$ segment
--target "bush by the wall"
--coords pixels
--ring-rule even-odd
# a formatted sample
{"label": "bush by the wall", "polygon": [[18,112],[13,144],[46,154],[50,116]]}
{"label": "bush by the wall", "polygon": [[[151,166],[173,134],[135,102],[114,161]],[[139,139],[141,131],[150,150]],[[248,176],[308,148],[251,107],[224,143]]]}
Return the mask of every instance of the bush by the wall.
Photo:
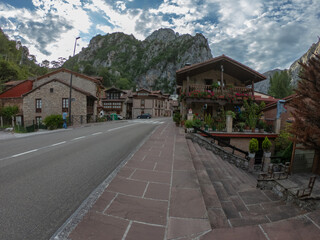
{"label": "bush by the wall", "polygon": [[50,115],[46,117],[43,121],[44,124],[46,125],[48,129],[53,130],[53,129],[62,128],[63,122],[62,116],[60,115]]}

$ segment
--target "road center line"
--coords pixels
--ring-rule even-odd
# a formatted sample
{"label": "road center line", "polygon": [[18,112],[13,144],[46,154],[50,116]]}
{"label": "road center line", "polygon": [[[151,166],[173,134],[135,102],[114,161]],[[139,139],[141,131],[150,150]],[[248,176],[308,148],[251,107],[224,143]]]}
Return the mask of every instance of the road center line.
{"label": "road center line", "polygon": [[62,144],[66,143],[66,141],[62,141],[64,142],[60,142],[55,144],[50,145],[49,147],[57,146]]}
{"label": "road center line", "polygon": [[127,127],[134,125],[137,125],[135,124],[129,124],[131,125],[126,125],[124,126],[111,129],[110,128],[107,132],[113,131],[116,130]]}
{"label": "road center line", "polygon": [[94,135],[92,136],[102,134],[102,132],[98,132],[96,133],[91,134]]}
{"label": "road center line", "polygon": [[31,150],[26,152],[21,153],[11,156],[12,158],[15,157],[16,157],[30,153],[38,151],[38,149],[33,149],[35,150]]}
{"label": "road center line", "polygon": [[82,137],[78,137],[71,140],[72,141],[73,141],[85,138],[85,136],[80,136]]}

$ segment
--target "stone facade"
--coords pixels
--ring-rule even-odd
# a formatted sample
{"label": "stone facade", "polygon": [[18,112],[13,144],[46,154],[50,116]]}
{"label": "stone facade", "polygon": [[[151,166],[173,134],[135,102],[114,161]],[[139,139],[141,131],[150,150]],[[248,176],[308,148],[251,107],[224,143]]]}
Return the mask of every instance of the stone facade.
{"label": "stone facade", "polygon": [[[41,117],[42,121],[46,117],[53,114],[62,114],[62,98],[69,99],[69,86],[59,81],[51,81],[32,91],[25,95],[23,99],[24,119],[25,126],[31,125],[34,120],[35,122],[37,117]],[[76,100],[71,102],[72,111],[72,115],[79,116],[81,115],[84,116],[84,124],[86,120],[87,110],[87,95],[77,90],[73,89],[72,92],[72,97]],[[42,105],[41,112],[36,112],[36,99],[41,99]]]}

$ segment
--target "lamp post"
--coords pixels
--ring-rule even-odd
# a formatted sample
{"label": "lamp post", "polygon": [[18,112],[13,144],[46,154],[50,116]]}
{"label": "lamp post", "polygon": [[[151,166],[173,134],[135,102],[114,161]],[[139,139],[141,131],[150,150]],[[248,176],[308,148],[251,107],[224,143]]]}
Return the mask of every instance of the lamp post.
{"label": "lamp post", "polygon": [[[70,84],[69,97],[69,125],[71,125],[71,105],[72,89],[72,79],[73,75],[72,71],[74,70],[72,69],[71,70]],[[78,36],[75,40],[73,55],[74,58],[75,53],[77,40],[81,38],[79,37]],[[73,68],[74,64],[72,64],[72,67]]]}

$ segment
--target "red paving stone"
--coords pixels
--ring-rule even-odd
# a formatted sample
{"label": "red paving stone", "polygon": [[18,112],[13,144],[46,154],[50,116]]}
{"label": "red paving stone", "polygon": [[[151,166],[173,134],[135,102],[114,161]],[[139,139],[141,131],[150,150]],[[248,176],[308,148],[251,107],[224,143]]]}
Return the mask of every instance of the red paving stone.
{"label": "red paving stone", "polygon": [[149,198],[161,200],[169,200],[170,185],[166,184],[150,183],[149,183],[148,187],[144,196],[145,198]]}
{"label": "red paving stone", "polygon": [[133,179],[146,181],[162,183],[166,183],[168,184],[170,183],[171,175],[170,173],[153,171],[143,170],[137,169],[131,177]]}
{"label": "red paving stone", "polygon": [[320,229],[316,226],[308,219],[305,217],[297,217],[299,218],[290,219],[283,221],[260,225],[268,236],[270,240],[274,240],[278,239],[285,240],[311,240],[320,239]]}
{"label": "red paving stone", "polygon": [[93,206],[91,210],[94,211],[100,212],[102,213],[105,209],[111,202],[115,197],[116,195],[116,193],[112,193],[112,192],[105,191],[99,198],[95,203]]}
{"label": "red paving stone", "polygon": [[157,240],[162,240],[164,239],[165,231],[165,227],[154,226],[143,224],[133,222],[127,235],[125,239],[128,240],[150,240],[148,239]]}
{"label": "red paving stone", "polygon": [[136,196],[142,196],[146,188],[147,184],[146,182],[137,181],[133,180],[126,179],[118,177],[115,177],[106,190],[108,191],[121,193],[124,194]]}
{"label": "red paving stone", "polygon": [[72,240],[95,240],[116,239],[122,239],[123,236],[129,224],[129,221],[100,214],[96,213],[89,212],[84,218],[81,222],[71,234],[69,237]]}
{"label": "red paving stone", "polygon": [[198,189],[186,189],[172,188],[170,203],[170,216],[172,217],[191,218],[205,218],[207,212],[205,207],[203,198],[200,190]]}
{"label": "red paving stone", "polygon": [[264,235],[261,230],[258,226],[246,226],[248,227],[231,228],[227,228],[213,229],[211,232],[200,238],[200,240],[267,240],[267,239]]}
{"label": "red paving stone", "polygon": [[133,220],[153,224],[164,225],[166,224],[168,203],[164,201],[160,201],[128,196],[118,195],[114,200],[110,206],[105,212],[105,214],[122,218],[128,220]]}

